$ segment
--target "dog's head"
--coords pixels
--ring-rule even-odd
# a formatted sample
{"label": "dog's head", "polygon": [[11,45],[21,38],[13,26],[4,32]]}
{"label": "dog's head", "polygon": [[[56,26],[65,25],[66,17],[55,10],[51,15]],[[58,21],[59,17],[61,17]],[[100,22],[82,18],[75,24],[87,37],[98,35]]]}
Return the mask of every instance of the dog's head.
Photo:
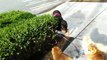
{"label": "dog's head", "polygon": [[58,47],[53,47],[51,53],[52,51],[53,60],[72,60],[72,58],[67,55],[63,53],[62,52],[60,48]]}

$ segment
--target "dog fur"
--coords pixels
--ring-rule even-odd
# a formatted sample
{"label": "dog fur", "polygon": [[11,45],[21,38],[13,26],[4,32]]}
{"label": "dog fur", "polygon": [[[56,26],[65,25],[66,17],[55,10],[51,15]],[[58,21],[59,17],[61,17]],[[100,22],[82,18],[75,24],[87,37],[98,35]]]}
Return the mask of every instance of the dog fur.
{"label": "dog fur", "polygon": [[60,48],[58,47],[53,47],[51,52],[53,57],[53,60],[72,60],[72,58],[67,55],[63,53],[62,52]]}
{"label": "dog fur", "polygon": [[89,51],[88,56],[88,60],[104,60],[104,52],[103,52],[99,49],[97,45],[98,45],[98,44],[92,41],[89,37],[85,37],[87,46]]}

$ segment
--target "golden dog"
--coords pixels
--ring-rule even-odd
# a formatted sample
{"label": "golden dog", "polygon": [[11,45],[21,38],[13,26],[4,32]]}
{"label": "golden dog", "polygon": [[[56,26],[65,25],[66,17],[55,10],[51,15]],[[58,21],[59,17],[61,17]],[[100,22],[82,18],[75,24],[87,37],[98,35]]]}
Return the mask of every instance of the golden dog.
{"label": "golden dog", "polygon": [[104,53],[97,48],[95,44],[89,44],[88,47],[89,51],[90,49],[89,60],[104,60]]}
{"label": "golden dog", "polygon": [[72,58],[67,55],[63,53],[62,52],[60,48],[58,47],[53,47],[51,52],[53,56],[53,60],[72,60]]}
{"label": "golden dog", "polygon": [[88,60],[104,60],[104,52],[103,52],[99,49],[100,45],[99,47],[98,44],[93,42],[89,37],[85,37],[86,42],[85,40],[85,42],[87,45],[89,51],[88,56]]}

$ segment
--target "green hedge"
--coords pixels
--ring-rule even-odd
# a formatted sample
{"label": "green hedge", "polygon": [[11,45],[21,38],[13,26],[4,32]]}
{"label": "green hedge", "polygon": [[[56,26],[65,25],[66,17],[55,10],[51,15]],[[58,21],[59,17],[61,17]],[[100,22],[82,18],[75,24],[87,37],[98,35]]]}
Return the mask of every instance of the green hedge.
{"label": "green hedge", "polygon": [[[8,20],[5,20],[5,17],[8,19],[9,19],[14,22],[14,21],[18,20],[17,23],[13,23],[9,26],[5,27],[1,29],[0,30],[0,60],[22,60],[29,59],[29,58],[31,55],[37,53],[35,52],[39,52],[43,51],[41,49],[42,45],[44,45],[44,42],[53,40],[55,36],[54,32],[54,28],[58,25],[55,24],[57,24],[55,20],[52,16],[48,15],[36,16],[32,14],[30,15],[26,15],[31,13],[29,13],[20,11],[19,11],[13,11],[11,12],[6,13],[2,14],[0,15],[1,16],[3,15],[4,16],[3,19],[4,17],[4,21],[1,22],[1,21],[0,22],[1,23],[6,21]],[[21,21],[22,19],[20,18],[24,18],[26,20],[22,21]],[[7,17],[6,17],[6,15],[4,14],[7,14]],[[3,18],[0,18],[0,20],[1,20]],[[14,16],[16,17],[14,18],[13,18]],[[18,15],[16,16],[14,15]],[[31,18],[28,18],[29,17]],[[18,22],[19,21],[21,22]]]}
{"label": "green hedge", "polygon": [[32,14],[27,12],[19,11],[10,11],[12,12],[1,13],[0,16],[0,28],[1,28],[11,25],[12,23],[16,23],[22,21],[27,20],[36,16]]}

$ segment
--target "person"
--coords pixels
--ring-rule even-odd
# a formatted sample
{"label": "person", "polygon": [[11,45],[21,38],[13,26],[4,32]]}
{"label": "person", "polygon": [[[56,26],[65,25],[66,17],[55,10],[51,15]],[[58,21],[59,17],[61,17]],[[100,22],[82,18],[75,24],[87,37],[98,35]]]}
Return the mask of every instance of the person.
{"label": "person", "polygon": [[57,21],[58,19],[58,25],[56,29],[56,30],[60,31],[64,30],[62,31],[65,31],[65,33],[68,31],[67,26],[68,28],[67,22],[63,19],[61,14],[59,10],[55,10],[54,12],[53,10],[53,15],[56,19]]}

